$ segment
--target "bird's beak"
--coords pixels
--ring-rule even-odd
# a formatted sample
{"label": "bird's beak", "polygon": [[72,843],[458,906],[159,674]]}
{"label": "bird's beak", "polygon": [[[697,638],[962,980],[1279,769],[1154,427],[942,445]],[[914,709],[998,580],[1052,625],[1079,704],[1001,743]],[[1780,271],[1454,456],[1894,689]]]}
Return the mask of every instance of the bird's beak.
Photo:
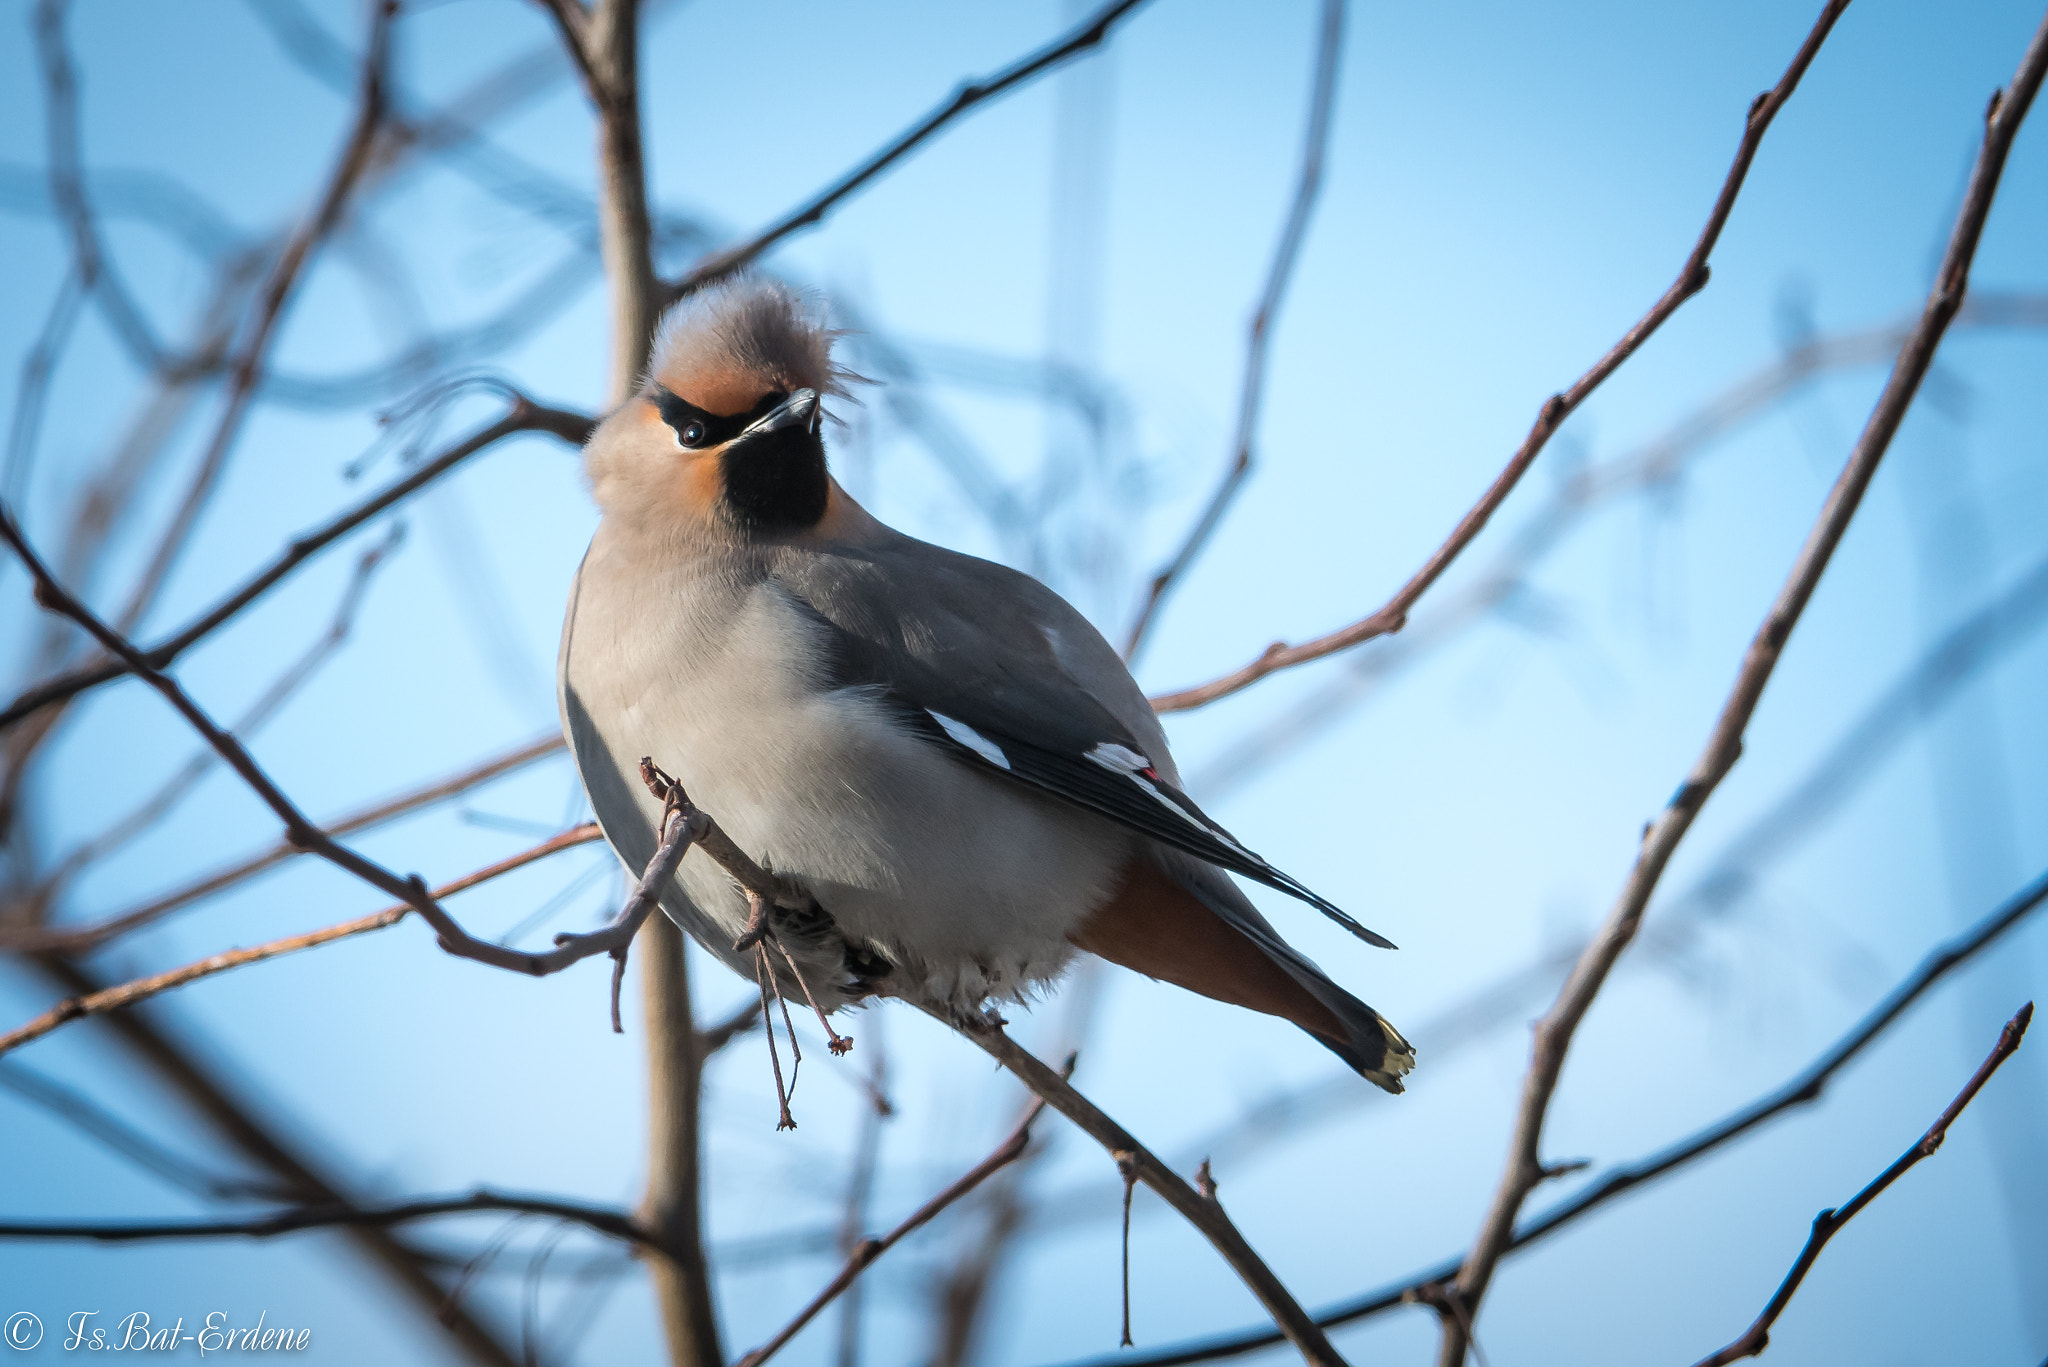
{"label": "bird's beak", "polygon": [[821,397],[818,391],[808,388],[800,388],[795,390],[779,405],[742,431],[734,441],[735,446],[750,439],[798,426],[815,432],[822,416]]}

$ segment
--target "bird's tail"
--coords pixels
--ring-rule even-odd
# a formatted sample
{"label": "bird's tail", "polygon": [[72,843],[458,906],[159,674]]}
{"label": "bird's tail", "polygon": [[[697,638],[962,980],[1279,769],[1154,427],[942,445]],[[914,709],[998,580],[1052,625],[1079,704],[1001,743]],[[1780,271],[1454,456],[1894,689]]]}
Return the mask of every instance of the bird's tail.
{"label": "bird's tail", "polygon": [[1155,863],[1138,860],[1116,892],[1071,938],[1081,948],[1145,974],[1219,1000],[1290,1020],[1334,1053],[1361,1076],[1392,1093],[1403,1091],[1402,1077],[1414,1067],[1414,1049],[1398,1031],[1285,942],[1222,871],[1177,851],[1158,849]]}

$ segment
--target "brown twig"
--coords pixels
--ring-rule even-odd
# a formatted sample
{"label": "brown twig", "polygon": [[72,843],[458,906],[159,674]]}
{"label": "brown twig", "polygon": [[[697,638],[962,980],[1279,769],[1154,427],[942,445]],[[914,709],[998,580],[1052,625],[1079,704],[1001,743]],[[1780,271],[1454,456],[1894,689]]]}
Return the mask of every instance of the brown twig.
{"label": "brown twig", "polygon": [[115,334],[152,369],[162,364],[163,348],[105,253],[87,195],[83,176],[77,84],[64,34],[64,19],[69,0],[40,0],[33,21],[43,85],[52,201],[70,235],[74,270],[82,287],[91,291]]}
{"label": "brown twig", "polygon": [[1046,1064],[1016,1044],[998,1027],[991,1024],[959,1032],[993,1057],[1040,1098],[1067,1117],[1114,1156],[1127,1154],[1139,1180],[1152,1189],[1203,1235],[1271,1315],[1283,1335],[1313,1367],[1342,1367],[1343,1361],[1325,1335],[1242,1236],[1219,1205],[1205,1198]]}
{"label": "brown twig", "polygon": [[[1801,344],[1692,411],[1657,438],[1620,457],[1575,472],[1561,482],[1546,504],[1513,533],[1504,549],[1488,567],[1395,638],[1385,639],[1379,649],[1354,656],[1339,676],[1232,741],[1218,755],[1187,776],[1189,789],[1214,797],[1297,748],[1391,676],[1455,639],[1458,633],[1527,593],[1532,571],[1597,509],[1626,494],[1670,488],[1698,451],[1827,372],[1894,359],[1918,320],[1917,311],[1909,320],[1817,338]],[[2034,294],[1970,294],[1952,328],[2048,328],[2048,297]]]}
{"label": "brown twig", "polygon": [[[2009,93],[1993,98],[1985,123],[1983,144],[1922,320],[1911,336],[1781,590],[1749,647],[1729,697],[1694,769],[1664,809],[1645,828],[1634,868],[1602,929],[1585,951],[1549,1013],[1538,1023],[1506,1171],[1471,1252],[1451,1291],[1475,1320],[1495,1264],[1510,1241],[1521,1204],[1542,1177],[1541,1130],[1573,1035],[1619,956],[1630,942],[1666,865],[1710,795],[1739,759],[1746,727],[1791,635],[1932,363],[1935,350],[1967,291],[1969,270],[2014,136],[2048,71],[2048,19],[2044,19],[2022,59]],[[1457,1318],[1445,1317],[1439,1367],[1461,1367],[1467,1338]]]}
{"label": "brown twig", "polygon": [[1155,576],[1126,639],[1123,656],[1134,661],[1163,600],[1204,548],[1251,471],[1254,458],[1253,447],[1263,398],[1269,330],[1283,303],[1320,189],[1325,152],[1335,96],[1345,10],[1344,0],[1323,0],[1309,111],[1294,197],[1249,328],[1231,465],[1180,547]]}
{"label": "brown twig", "polygon": [[[876,1036],[867,1052],[868,1074],[864,1082],[867,1104],[861,1108],[861,1119],[850,1164],[850,1171],[838,1233],[838,1251],[849,1259],[862,1247],[882,1151],[883,1125],[896,1113],[887,1096],[887,1053]],[[857,1280],[843,1291],[838,1319],[835,1367],[860,1367],[865,1285]]]}
{"label": "brown twig", "polygon": [[[834,207],[967,110],[994,99],[1102,41],[1114,25],[1144,0],[1114,0],[1054,43],[985,78],[965,83],[947,100],[883,148],[801,206],[745,242],[716,254],[664,288],[663,304],[670,303],[742,269],[783,239],[822,220]],[[552,5],[570,4],[575,0],[545,0]]]}
{"label": "brown twig", "polygon": [[978,1187],[983,1181],[1025,1153],[1030,1141],[1030,1128],[1048,1102],[1042,1095],[1030,1105],[1015,1129],[990,1155],[913,1212],[910,1216],[879,1239],[864,1239],[853,1250],[842,1270],[786,1325],[765,1344],[741,1357],[734,1367],[759,1367],[773,1356],[889,1249]]}
{"label": "brown twig", "polygon": [[[0,948],[74,955],[88,952],[121,934],[153,922],[167,914],[214,895],[305,852],[287,842],[282,842],[265,851],[131,909],[80,927],[0,927]],[[564,749],[561,733],[553,732],[448,777],[440,779],[323,825],[330,834],[339,836],[373,828],[456,795]]]}
{"label": "brown twig", "polygon": [[1197,708],[1241,690],[1272,673],[1314,660],[1403,628],[1411,609],[1487,524],[1564,421],[1689,299],[1708,284],[1708,260],[1728,219],[1762,139],[1781,108],[1789,100],[1849,0],[1830,0],[1777,85],[1752,102],[1736,155],[1702,231],[1673,284],[1606,354],[1568,389],[1547,399],[1529,433],[1500,474],[1420,569],[1379,609],[1346,627],[1295,646],[1276,641],[1251,663],[1209,682],[1152,698],[1155,711],[1170,712]]}
{"label": "brown twig", "polygon": [[[2048,902],[2048,871],[1962,934],[1934,948],[1919,966],[1826,1052],[1786,1084],[1682,1140],[1639,1161],[1608,1170],[1602,1177],[1518,1229],[1505,1252],[1517,1251],[1573,1223],[1608,1202],[1711,1154],[1789,1111],[1820,1101],[1833,1078],[1897,1023],[1918,1000]],[[1141,1355],[1122,1355],[1073,1367],[1176,1367],[1231,1357],[1279,1344],[1282,1336],[1265,1328],[1253,1328]],[[1327,1329],[1353,1323],[1400,1307],[1425,1288],[1450,1283],[1458,1273],[1462,1260],[1452,1259],[1391,1286],[1367,1293],[1319,1314],[1316,1321]]]}
{"label": "brown twig", "polygon": [[[194,1039],[189,1024],[174,1033],[143,1010],[116,1011],[98,1018],[169,1091],[187,1104],[230,1144],[293,1189],[307,1205],[338,1209],[348,1207],[347,1182],[290,1136],[304,1129],[283,1118],[267,1118],[235,1095],[235,1088],[208,1057],[219,1052]],[[486,1328],[460,1307],[446,1305],[446,1290],[432,1277],[429,1259],[382,1226],[344,1226],[348,1239],[398,1288],[448,1332],[470,1360],[493,1367],[513,1367],[517,1360]],[[26,955],[23,961],[72,995],[88,995],[107,986],[83,966],[53,954]]]}
{"label": "brown twig", "polygon": [[[757,940],[752,949],[760,995],[761,1011],[779,1109],[776,1131],[793,1130],[798,1127],[790,1108],[790,1094],[784,1083],[774,1029],[774,1001],[779,1000],[771,985],[772,971],[769,964],[766,945]],[[796,1047],[792,1031],[791,1041],[793,1053]],[[798,1057],[793,1062],[793,1068],[801,1061]]]}
{"label": "brown twig", "polygon": [[[933,1296],[938,1317],[925,1367],[967,1367],[979,1359],[1000,1274],[1011,1258],[1013,1242],[1038,1220],[1029,1189],[1030,1173],[1054,1151],[1049,1144],[1032,1149],[990,1186],[980,1201],[982,1227],[971,1248],[950,1258],[951,1269]],[[1062,988],[1062,1019],[1058,1029],[1059,1053],[1075,1055],[1086,1045],[1097,1015],[1108,968],[1101,961],[1085,959],[1074,967]],[[1102,1204],[1092,1192],[1082,1197],[1090,1218],[1099,1214]]]}
{"label": "brown twig", "polygon": [[697,1032],[699,1056],[707,1058],[723,1049],[751,1026],[759,1003],[750,1000],[728,1015],[723,1021]]}
{"label": "brown twig", "polygon": [[373,149],[386,112],[390,30],[398,9],[396,0],[376,0],[361,71],[354,124],[315,207],[279,251],[244,331],[242,343],[230,365],[227,398],[217,423],[183,496],[117,620],[124,633],[139,622],[167,580],[224,471],[228,455],[254,402],[261,370],[288,306],[316,249],[335,228]]}
{"label": "brown twig", "polygon": [[[0,1037],[0,1055],[50,1033],[70,1021],[118,1009],[222,972],[382,929],[399,922],[414,908],[401,902],[376,913],[298,935],[280,938],[252,947],[227,951],[173,969],[65,1000],[33,1020]],[[433,891],[435,899],[447,897],[564,850],[602,839],[595,823],[582,825],[521,852],[445,884]]]}
{"label": "brown twig", "polygon": [[[234,723],[235,734],[248,736],[263,728],[347,643],[374,573],[396,553],[402,540],[402,524],[394,523],[388,536],[362,554],[346,584],[327,629],[265,689]],[[212,750],[202,747],[146,799],[63,856],[27,899],[39,908],[53,906],[67,884],[89,866],[133,842],[167,817],[219,759]]]}
{"label": "brown twig", "polygon": [[1948,1129],[2003,1062],[2017,1050],[2033,1014],[2033,1002],[2026,1003],[2005,1025],[1995,1046],[1966,1085],[1920,1139],[1842,1208],[1823,1210],[1815,1217],[1810,1235],[1800,1254],[1761,1314],[1738,1339],[1698,1363],[1695,1367],[1716,1367],[1761,1354],[1768,1344],[1770,1331],[1828,1241],[1910,1168],[1935,1153],[1944,1142]]}
{"label": "brown twig", "polygon": [[385,1227],[445,1215],[496,1212],[538,1215],[571,1222],[615,1239],[656,1250],[663,1248],[658,1235],[627,1214],[614,1209],[558,1199],[478,1191],[463,1197],[431,1198],[379,1206],[311,1205],[238,1220],[123,1222],[0,1222],[0,1239],[71,1240],[130,1242],[236,1237],[267,1238],[309,1230],[342,1227]]}
{"label": "brown twig", "polygon": [[171,704],[286,826],[286,840],[406,903],[436,930],[441,947],[452,955],[540,977],[627,942],[653,906],[660,889],[699,830],[716,825],[692,809],[671,819],[655,858],[625,911],[612,925],[591,934],[557,936],[557,949],[541,954],[519,951],[471,936],[440,907],[418,875],[403,878],[344,845],[306,818],[236,739],[221,729],[181,686],[146,661],[141,652],[55,581],[22,535],[10,511],[0,505],[0,538],[11,546],[34,578],[38,603],[77,622]]}
{"label": "brown twig", "polygon": [[[545,431],[579,445],[594,424],[587,416],[540,405],[516,395],[507,414],[437,455],[400,480],[294,540],[277,558],[180,631],[140,654],[155,669],[167,668],[187,649],[238,615],[312,556],[459,465],[469,457],[518,432]],[[115,657],[75,670],[26,690],[0,712],[0,728],[5,728],[36,711],[132,672],[127,662]]]}

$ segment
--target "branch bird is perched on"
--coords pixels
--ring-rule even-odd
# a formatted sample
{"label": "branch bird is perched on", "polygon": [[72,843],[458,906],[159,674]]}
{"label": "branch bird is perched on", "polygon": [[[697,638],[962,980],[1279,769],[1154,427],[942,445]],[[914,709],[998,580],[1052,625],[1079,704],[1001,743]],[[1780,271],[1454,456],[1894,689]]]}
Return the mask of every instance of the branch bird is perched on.
{"label": "branch bird is perched on", "polygon": [[[637,778],[637,759],[651,755],[731,837],[810,905],[776,912],[770,927],[797,972],[779,979],[829,1012],[876,993],[905,997],[967,1022],[991,997],[1015,999],[1058,976],[1077,948],[1210,997],[1293,1021],[1382,1088],[1398,1092],[1414,1053],[1401,1035],[1282,941],[1225,870],[1291,893],[1377,945],[1388,943],[1246,849],[1182,795],[1160,723],[1114,650],[1074,608],[1027,575],[903,536],[870,517],[829,475],[820,425],[822,397],[845,392],[828,331],[799,296],[765,280],[743,279],[686,300],[665,320],[646,385],[591,435],[584,461],[603,519],[576,579],[565,624],[558,679],[566,732],[598,820],[623,862],[638,870],[654,852],[660,806]],[[719,867],[701,854],[684,860],[663,909],[707,948],[747,976],[748,901]]]}

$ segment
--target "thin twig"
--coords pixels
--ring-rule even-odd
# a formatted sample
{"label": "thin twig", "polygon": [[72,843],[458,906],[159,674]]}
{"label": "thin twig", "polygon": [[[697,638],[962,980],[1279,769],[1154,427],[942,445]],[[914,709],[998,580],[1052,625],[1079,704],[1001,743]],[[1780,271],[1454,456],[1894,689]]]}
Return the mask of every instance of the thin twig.
{"label": "thin twig", "polygon": [[85,188],[77,84],[63,28],[69,0],[40,0],[33,20],[43,87],[51,199],[70,234],[74,269],[82,287],[92,292],[113,332],[153,370],[161,365],[164,349],[117,273],[102,244]]}
{"label": "thin twig", "polygon": [[866,1239],[856,1245],[842,1270],[794,1318],[763,1345],[741,1357],[734,1367],[760,1367],[786,1344],[889,1249],[975,1189],[990,1176],[1022,1155],[1030,1143],[1030,1128],[1047,1103],[1041,1096],[1028,1109],[1012,1133],[985,1159],[918,1208],[910,1216],[879,1239]]}
{"label": "thin twig", "polygon": [[226,403],[182,498],[116,622],[125,633],[139,623],[167,581],[224,472],[227,459],[256,396],[261,371],[286,310],[317,248],[336,227],[360,176],[367,166],[386,112],[390,31],[398,9],[396,0],[374,0],[367,49],[362,60],[354,124],[317,203],[279,252],[243,333],[244,340],[230,365]]}
{"label": "thin twig", "polygon": [[1708,262],[1768,128],[1796,88],[1849,0],[1830,0],[1778,84],[1752,102],[1737,152],[1705,225],[1674,282],[1639,321],[1570,388],[1547,399],[1534,424],[1511,460],[1424,565],[1379,609],[1346,627],[1296,646],[1276,641],[1251,663],[1212,681],[1152,698],[1156,712],[1194,709],[1246,688],[1266,676],[1402,629],[1413,606],[1482,530],[1565,420],[1690,298],[1706,286],[1710,274]]}
{"label": "thin twig", "polygon": [[[397,923],[414,909],[407,903],[399,903],[381,911],[302,934],[284,937],[244,949],[226,951],[177,968],[63,1000],[42,1015],[0,1037],[0,1055],[48,1034],[70,1021],[118,1009],[219,973],[382,929]],[[462,891],[561,851],[603,838],[595,823],[580,826],[517,854],[445,884],[431,893],[437,900]]]}
{"label": "thin twig", "polygon": [[[802,229],[822,221],[835,206],[967,110],[994,99],[1102,41],[1116,23],[1145,0],[1114,0],[1054,43],[985,78],[965,83],[947,100],[875,154],[801,206],[742,244],[726,249],[689,271],[683,278],[664,287],[664,304],[671,303],[742,269],[776,244]],[[569,0],[547,0],[554,5]]]}
{"label": "thin twig", "polygon": [[723,1049],[751,1026],[755,1013],[759,1008],[758,1002],[749,1000],[717,1024],[700,1030],[697,1034],[699,1057],[707,1058]]}
{"label": "thin twig", "polygon": [[[325,631],[264,690],[236,721],[232,730],[246,737],[262,729],[346,644],[375,572],[392,558],[402,541],[402,524],[394,523],[389,536],[361,554]],[[169,816],[219,759],[213,750],[202,747],[149,797],[61,858],[28,899],[43,908],[54,904],[67,884],[93,863],[130,844]]]}
{"label": "thin twig", "polygon": [[[862,1247],[882,1151],[883,1126],[896,1112],[887,1097],[887,1052],[878,1035],[871,1038],[865,1087],[867,1096],[855,1145],[839,1229],[838,1252],[850,1258]],[[856,1281],[844,1291],[839,1308],[835,1367],[860,1367],[864,1301],[864,1283]]]}
{"label": "thin twig", "polygon": [[[1908,320],[1813,339],[1794,348],[1686,415],[1660,436],[1615,459],[1581,469],[1562,480],[1546,504],[1515,531],[1495,561],[1397,637],[1383,641],[1379,649],[1355,655],[1337,677],[1235,739],[1188,778],[1188,787],[1211,798],[1272,764],[1306,742],[1392,676],[1459,637],[1457,633],[1528,594],[1533,571],[1599,508],[1626,494],[1670,489],[1700,450],[1832,370],[1893,360],[1919,318],[1917,310]],[[2048,328],[2048,297],[2026,294],[1970,294],[1952,328]]]}
{"label": "thin twig", "polygon": [[1160,1195],[1212,1245],[1273,1318],[1281,1332],[1313,1367],[1342,1367],[1343,1361],[1322,1331],[1246,1241],[1218,1204],[1205,1198],[1051,1068],[1010,1039],[998,1026],[991,1024],[959,1032],[997,1060],[1031,1090],[1114,1155],[1129,1155],[1138,1179]]}
{"label": "thin twig", "polygon": [[[222,1052],[195,1038],[190,1022],[174,1033],[145,1011],[129,1010],[101,1017],[104,1024],[160,1082],[206,1120],[223,1139],[292,1188],[306,1205],[340,1210],[348,1207],[347,1184],[322,1158],[303,1149],[292,1136],[312,1131],[285,1116],[261,1114],[235,1096],[237,1089],[210,1059]],[[493,1367],[514,1367],[516,1359],[487,1328],[460,1307],[447,1308],[445,1288],[432,1276],[430,1258],[408,1246],[386,1227],[357,1225],[343,1227],[349,1241],[453,1338],[470,1360]],[[40,954],[21,960],[73,995],[87,995],[107,986],[82,965],[56,955]],[[273,1113],[279,1108],[276,1097],[266,1098]]]}
{"label": "thin twig", "polygon": [[[1968,930],[1933,949],[1911,973],[1825,1053],[1783,1086],[1644,1159],[1609,1170],[1599,1179],[1519,1228],[1506,1251],[1515,1252],[1571,1224],[1608,1202],[1679,1169],[1739,1139],[1786,1112],[1821,1101],[1832,1079],[1896,1024],[1917,1001],[2048,902],[2048,870]],[[1125,1355],[1069,1365],[1078,1367],[1170,1367],[1224,1359],[1281,1343],[1280,1334],[1261,1326],[1141,1355]],[[1427,1288],[1451,1282],[1462,1264],[1454,1258],[1402,1281],[1344,1302],[1316,1316],[1325,1329],[1353,1323],[1401,1307]]]}
{"label": "thin twig", "polygon": [[[1119,1152],[1113,1155],[1122,1184],[1120,1281],[1121,1303],[1121,1323],[1119,1348],[1128,1348],[1134,1346],[1131,1328],[1130,1271],[1130,1234],[1132,1203],[1137,1177],[1135,1154]],[[1198,1194],[1205,1199],[1213,1199],[1212,1192],[1198,1188]],[[1206,1163],[1197,1176],[1207,1175]]]}
{"label": "thin twig", "polygon": [[[270,849],[126,911],[86,925],[72,927],[0,926],[0,948],[74,955],[89,952],[117,936],[153,922],[174,911],[214,895],[305,852],[287,842],[281,842]],[[481,784],[561,751],[565,744],[559,731],[554,731],[451,776],[434,781],[323,825],[331,835],[344,835],[371,828],[461,794]]]}
{"label": "thin twig", "polygon": [[1293,201],[1268,270],[1266,281],[1250,324],[1231,464],[1183,543],[1154,578],[1127,637],[1123,656],[1134,661],[1163,600],[1204,548],[1251,471],[1254,458],[1253,448],[1263,397],[1270,329],[1284,300],[1321,185],[1324,156],[1334,103],[1345,13],[1344,0],[1323,0],[1307,125]]}
{"label": "thin twig", "polygon": [[[545,954],[526,953],[470,936],[440,907],[417,874],[405,879],[340,843],[304,816],[239,742],[219,727],[176,682],[148,663],[136,646],[119,635],[54,580],[21,533],[10,511],[0,504],[0,537],[14,549],[34,578],[38,603],[75,620],[170,703],[217,752],[284,824],[288,841],[410,905],[436,930],[442,948],[453,955],[540,977],[627,942],[653,904],[642,886],[615,924],[591,935],[557,936],[557,948]],[[660,861],[669,861],[659,875],[664,883],[697,831],[716,826],[692,808],[692,815],[672,822],[645,880],[653,882]]]}
{"label": "thin twig", "polygon": [[1799,1256],[1760,1315],[1738,1339],[1698,1363],[1695,1367],[1716,1367],[1761,1354],[1768,1344],[1770,1331],[1828,1241],[1910,1168],[1939,1150],[1950,1127],[2002,1063],[2018,1049],[2033,1014],[2033,1002],[2028,1002],[2005,1025],[1995,1046],[1966,1085],[1919,1140],[1842,1208],[1822,1210],[1814,1219],[1811,1233]]}
{"label": "thin twig", "polygon": [[343,1227],[383,1227],[446,1215],[495,1212],[538,1215],[571,1222],[612,1238],[655,1250],[663,1247],[655,1233],[623,1211],[553,1198],[505,1194],[482,1190],[463,1197],[429,1198],[378,1206],[310,1205],[238,1220],[122,1222],[56,1222],[0,1221],[0,1239],[138,1242],[236,1237],[266,1238],[316,1229]]}
{"label": "thin twig", "polygon": [[[406,476],[320,526],[294,539],[279,556],[184,628],[141,654],[153,668],[165,669],[187,649],[228,622],[318,552],[442,476],[473,455],[514,434],[529,431],[546,431],[576,445],[586,438],[594,423],[588,416],[541,405],[516,395],[506,415],[450,447]],[[38,710],[130,673],[128,664],[117,658],[97,662],[27,689],[0,712],[0,729],[11,725]]]}
{"label": "thin twig", "polygon": [[[1636,929],[1666,865],[1708,798],[1739,759],[1746,729],[1786,645],[1932,363],[1935,350],[1966,295],[1969,271],[2014,136],[2048,71],[2048,19],[2044,19],[2022,59],[2009,95],[1993,98],[1986,120],[1983,145],[1921,322],[1900,353],[1891,375],[1770,611],[1751,642],[1726,704],[1693,770],[1658,816],[1645,827],[1634,867],[1605,924],[1580,959],[1550,1011],[1537,1025],[1506,1170],[1470,1255],[1449,1293],[1457,1297],[1474,1321],[1496,1264],[1512,1237],[1519,1208],[1544,1175],[1540,1149],[1544,1121],[1574,1033]],[[1462,1367],[1467,1339],[1460,1317],[1444,1317],[1439,1367]]]}

